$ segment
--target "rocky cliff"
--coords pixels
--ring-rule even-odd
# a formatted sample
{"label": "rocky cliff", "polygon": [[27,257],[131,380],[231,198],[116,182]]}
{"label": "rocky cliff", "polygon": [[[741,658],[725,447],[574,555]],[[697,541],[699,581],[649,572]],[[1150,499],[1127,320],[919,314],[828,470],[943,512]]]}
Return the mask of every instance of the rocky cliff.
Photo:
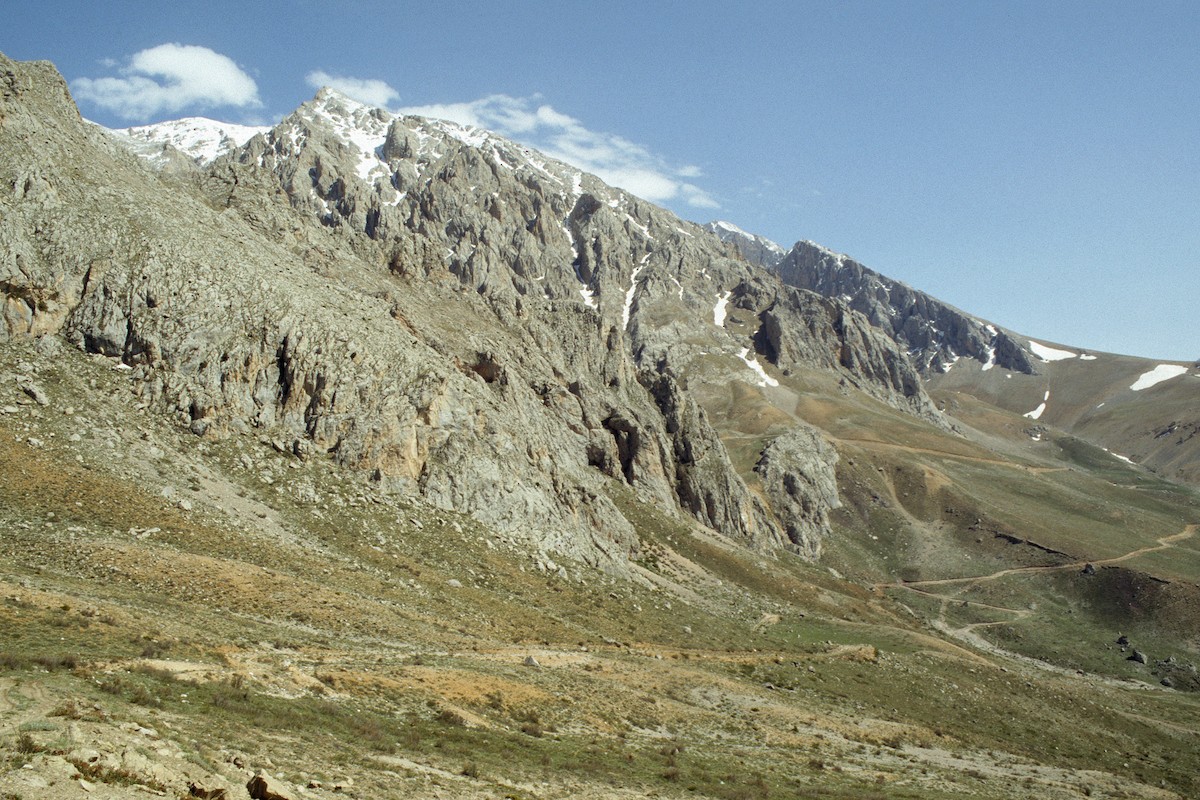
{"label": "rocky cliff", "polygon": [[869,319],[872,324],[898,343],[922,373],[947,371],[958,358],[975,359],[988,368],[995,366],[1029,375],[1035,372],[1032,359],[1021,343],[1007,332],[973,317],[905,284],[890,279],[845,256],[808,241],[800,241],[773,266],[783,281],[792,286],[810,290],[829,298],[839,298]]}
{"label": "rocky cliff", "polygon": [[[738,257],[699,228],[590,176],[485,131],[367,108],[326,89],[272,129],[202,166],[111,134],[81,121],[61,78],[48,64],[18,64],[0,57],[0,293],[6,316],[0,336],[56,336],[120,362],[146,404],[173,414],[197,436],[260,435],[282,443],[299,458],[329,457],[388,486],[467,513],[530,546],[618,570],[639,547],[636,533],[608,496],[612,480],[629,485],[643,501],[691,518],[753,548],[784,546],[814,558],[829,527],[823,512],[837,502],[830,478],[836,453],[816,437],[798,435],[770,447],[759,470],[765,501],[737,473],[709,416],[686,388],[694,362],[704,357],[743,377],[751,349],[785,380],[795,368],[828,369],[878,401],[939,421],[904,353],[846,304],[781,284],[773,274]],[[752,319],[748,334],[725,325],[726,307]]]}

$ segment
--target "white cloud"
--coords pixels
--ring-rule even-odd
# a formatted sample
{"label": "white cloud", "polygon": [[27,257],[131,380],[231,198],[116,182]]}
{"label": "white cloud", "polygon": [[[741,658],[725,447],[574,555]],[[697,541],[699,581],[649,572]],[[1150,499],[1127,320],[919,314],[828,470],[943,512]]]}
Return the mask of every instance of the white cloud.
{"label": "white cloud", "polygon": [[353,99],[370,106],[385,108],[392,102],[399,99],[399,93],[384,81],[376,79],[363,79],[335,76],[320,70],[316,70],[306,74],[306,82],[312,87],[318,89],[327,86]]}
{"label": "white cloud", "polygon": [[703,174],[698,167],[690,165],[674,167],[647,149],[618,135],[590,130],[578,120],[556,110],[536,96],[521,98],[498,94],[469,102],[408,107],[400,109],[399,113],[446,119],[460,124],[488,129],[530,145],[553,157],[595,174],[607,182],[653,202],[679,201],[698,208],[713,209],[720,206],[711,195],[686,179],[699,177]]}
{"label": "white cloud", "polygon": [[[189,107],[203,108],[223,106],[256,107],[261,106],[255,81],[231,59],[206,47],[168,43],[138,52],[130,58],[127,65],[119,69],[120,77],[80,78],[71,83],[75,98],[104,108],[123,118],[145,120],[159,113],[174,113]],[[103,66],[116,66],[109,60],[104,60]]]}

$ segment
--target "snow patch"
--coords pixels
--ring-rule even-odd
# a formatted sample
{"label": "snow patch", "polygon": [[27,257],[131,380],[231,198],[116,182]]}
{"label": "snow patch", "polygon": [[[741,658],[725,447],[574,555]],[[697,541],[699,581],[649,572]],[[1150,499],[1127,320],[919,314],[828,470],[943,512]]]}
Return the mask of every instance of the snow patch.
{"label": "snow patch", "polygon": [[[632,306],[637,288],[637,279],[638,275],[644,267],[640,265],[632,271],[630,285],[626,293],[625,298],[622,319],[623,329],[628,329],[631,313]],[[645,259],[641,262],[644,265]]]}
{"label": "snow patch", "polygon": [[743,348],[739,351],[738,356],[759,378],[758,385],[761,387],[775,387],[779,386],[779,381],[768,375],[762,365],[754,357],[748,357],[749,352],[749,348]]}
{"label": "snow patch", "polygon": [[1141,375],[1129,388],[1134,391],[1140,391],[1151,387],[1165,381],[1188,373],[1188,367],[1178,365],[1160,364],[1153,369]]}
{"label": "snow patch", "polygon": [[1105,452],[1114,457],[1126,463],[1131,465],[1135,465],[1134,461],[1127,457],[1113,452],[1106,448],[1102,448]]}
{"label": "snow patch", "polygon": [[1097,356],[1085,353],[1079,355],[1080,359],[1084,361],[1092,361],[1097,360]]}
{"label": "snow patch", "polygon": [[727,312],[726,308],[731,295],[731,291],[727,291],[722,295],[718,295],[716,304],[713,310],[714,325],[718,327],[723,327]]}
{"label": "snow patch", "polygon": [[581,282],[579,292],[583,300],[584,304],[590,308],[597,309],[598,305],[595,299],[596,295],[595,292]]}
{"label": "snow patch", "polygon": [[1074,358],[1079,354],[1076,353],[1054,348],[1041,344],[1035,341],[1030,340],[1029,345],[1030,349],[1037,357],[1046,362],[1050,362]]}
{"label": "snow patch", "polygon": [[1030,412],[1025,413],[1023,416],[1038,421],[1046,409],[1047,403],[1050,396],[1050,392],[1048,389],[1045,393],[1043,401],[1037,408]]}

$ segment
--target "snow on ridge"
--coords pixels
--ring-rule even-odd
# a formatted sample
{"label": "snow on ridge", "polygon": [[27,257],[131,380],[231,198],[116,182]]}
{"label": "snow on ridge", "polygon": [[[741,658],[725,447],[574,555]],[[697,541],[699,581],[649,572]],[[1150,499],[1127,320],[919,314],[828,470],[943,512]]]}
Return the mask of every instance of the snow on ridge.
{"label": "snow on ridge", "polygon": [[731,223],[724,221],[715,221],[714,225],[730,233],[750,237],[751,235],[739,227]]}
{"label": "snow on ridge", "polygon": [[758,385],[761,387],[775,387],[779,386],[779,381],[768,375],[762,365],[754,358],[748,356],[750,348],[744,347],[739,351],[738,356],[759,378]]}
{"label": "snow on ridge", "polygon": [[1029,344],[1031,352],[1043,361],[1050,362],[1074,358],[1078,357],[1077,353],[1050,347],[1039,343],[1030,339]]}
{"label": "snow on ridge", "polygon": [[723,327],[727,312],[727,305],[732,293],[731,291],[727,291],[722,295],[718,295],[716,304],[713,310],[713,316],[714,324],[718,327]]}
{"label": "snow on ridge", "polygon": [[112,130],[117,134],[141,143],[158,144],[168,144],[190,157],[200,165],[206,165],[222,155],[248,142],[254,135],[267,132],[271,128],[264,126],[249,126],[222,122],[202,117],[188,117],[180,119],[147,125]]}
{"label": "snow on ridge", "polygon": [[1129,388],[1133,391],[1141,391],[1165,381],[1188,373],[1188,367],[1179,365],[1165,364],[1160,364],[1153,369],[1142,374]]}

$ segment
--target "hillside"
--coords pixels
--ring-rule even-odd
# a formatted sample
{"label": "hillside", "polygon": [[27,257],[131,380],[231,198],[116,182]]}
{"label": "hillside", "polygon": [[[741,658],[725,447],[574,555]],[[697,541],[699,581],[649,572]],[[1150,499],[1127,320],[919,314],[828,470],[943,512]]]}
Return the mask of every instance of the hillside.
{"label": "hillside", "polygon": [[[1200,597],[1195,494],[1048,426],[1035,442],[1025,417],[982,392],[925,380],[903,349],[848,302],[786,284],[700,227],[490,132],[365,107],[326,89],[276,126],[201,155],[135,142],[83,122],[53,66],[0,60],[0,188],[0,285],[5,311],[0,350],[0,539],[4,604],[0,606],[0,793],[7,797],[267,796],[263,781],[284,797],[1055,797],[1184,797],[1196,794]],[[1134,394],[1155,398],[1184,375]]]}

